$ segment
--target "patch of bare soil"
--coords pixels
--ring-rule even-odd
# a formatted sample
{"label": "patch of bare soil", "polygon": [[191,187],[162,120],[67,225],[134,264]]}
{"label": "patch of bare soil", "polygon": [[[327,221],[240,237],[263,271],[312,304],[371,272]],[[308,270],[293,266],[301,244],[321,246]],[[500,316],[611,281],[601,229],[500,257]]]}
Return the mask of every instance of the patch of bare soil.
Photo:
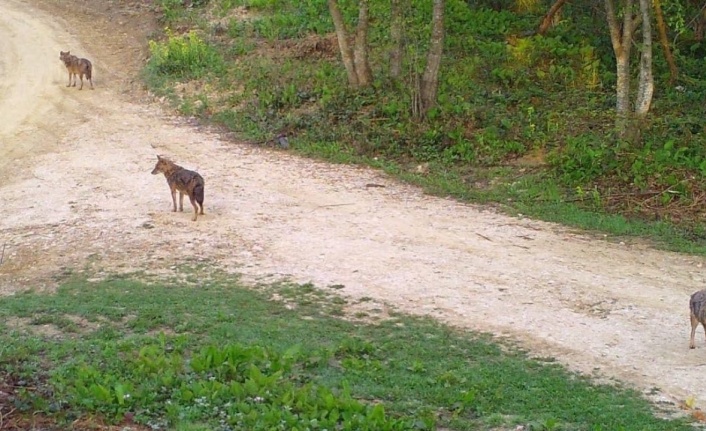
{"label": "patch of bare soil", "polygon": [[[181,262],[202,261],[242,275],[252,283],[287,278],[320,286],[343,285],[337,292],[355,299],[369,298],[407,312],[432,316],[462,329],[490,332],[514,340],[539,356],[554,356],[575,370],[605,378],[624,380],[664,401],[678,403],[693,396],[697,406],[706,406],[701,377],[706,361],[706,342],[700,338],[697,350],[688,350],[688,295],[704,286],[704,259],[651,250],[641,246],[609,243],[548,223],[505,216],[483,208],[428,196],[370,169],[326,164],[240,144],[186,120],[172,117],[145,98],[135,74],[146,58],[145,37],[154,28],[149,1],[118,1],[0,0],[0,40],[4,41],[0,62],[0,188],[3,216],[0,220],[0,246],[6,246],[0,272],[0,294],[8,295],[30,288],[53,289],[57,275],[67,268],[92,272],[137,270],[170,275]],[[173,213],[165,178],[149,175],[158,153],[169,155],[187,168],[198,170],[206,179],[206,215],[191,223],[189,212]],[[96,67],[95,90],[66,88],[67,77],[57,53],[66,49],[91,59]],[[386,187],[365,187],[372,182]]]}

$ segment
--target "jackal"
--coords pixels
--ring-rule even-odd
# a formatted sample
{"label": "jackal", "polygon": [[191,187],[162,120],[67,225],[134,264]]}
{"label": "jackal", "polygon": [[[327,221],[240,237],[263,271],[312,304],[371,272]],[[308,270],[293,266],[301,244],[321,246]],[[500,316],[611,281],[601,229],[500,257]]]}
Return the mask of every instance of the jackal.
{"label": "jackal", "polygon": [[81,90],[83,86],[83,78],[85,75],[91,85],[91,89],[93,89],[92,76],[92,63],[87,59],[78,57],[70,54],[70,51],[64,52],[60,50],[60,59],[65,65],[69,74],[69,83],[67,87],[72,86],[72,75],[73,77],[73,86],[76,87],[76,77],[78,76],[81,81],[81,85],[78,90]]}
{"label": "jackal", "polygon": [[204,215],[203,205],[204,199],[204,180],[202,176],[196,172],[184,168],[176,164],[167,158],[157,155],[158,160],[152,172],[153,175],[163,173],[169,185],[173,202],[173,212],[177,212],[176,197],[176,191],[180,192],[179,206],[179,210],[183,212],[183,196],[187,194],[194,209],[194,215],[191,221],[196,221],[200,209],[200,214]]}
{"label": "jackal", "polygon": [[702,324],[706,333],[706,289],[695,292],[691,297],[689,305],[691,322],[691,334],[689,347],[694,350],[695,347],[695,331],[699,324]]}

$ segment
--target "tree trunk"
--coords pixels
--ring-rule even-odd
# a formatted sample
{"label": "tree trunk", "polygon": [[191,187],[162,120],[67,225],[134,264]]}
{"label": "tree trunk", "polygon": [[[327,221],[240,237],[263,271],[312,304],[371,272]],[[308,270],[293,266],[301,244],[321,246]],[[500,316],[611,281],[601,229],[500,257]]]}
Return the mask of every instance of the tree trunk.
{"label": "tree trunk", "polygon": [[678,74],[678,69],[671,51],[670,45],[668,40],[666,27],[663,16],[661,4],[661,0],[653,0],[654,7],[660,42],[662,46],[665,56],[665,58],[669,66],[670,74],[669,84],[673,85],[676,81]]}
{"label": "tree trunk", "polygon": [[404,14],[402,4],[402,0],[391,0],[391,28],[392,50],[390,54],[390,76],[395,80],[399,79],[401,75],[403,52],[403,34]]}
{"label": "tree trunk", "polygon": [[635,114],[638,119],[644,118],[649,111],[654,93],[654,81],[652,69],[652,35],[650,9],[651,5],[650,0],[639,0],[642,19],[642,32],[643,40],[641,54],[639,78],[638,88],[635,106]]}
{"label": "tree trunk", "polygon": [[706,9],[703,9],[700,14],[699,18],[697,20],[695,28],[695,41],[702,41],[706,32]]}
{"label": "tree trunk", "polygon": [[693,25],[692,29],[694,33],[694,41],[701,41],[704,39],[704,35],[706,28],[706,7],[702,6],[701,0],[690,0],[691,7],[698,11],[698,15],[693,19]]}
{"label": "tree trunk", "polygon": [[337,36],[339,47],[344,65],[346,69],[348,78],[349,84],[355,88],[359,86],[358,76],[356,72],[353,51],[350,46],[348,36],[345,25],[337,0],[328,0],[328,5],[334,24]]}
{"label": "tree trunk", "polygon": [[427,63],[424,73],[422,77],[420,93],[421,101],[421,115],[425,116],[431,107],[437,102],[438,82],[439,71],[443,53],[444,35],[444,18],[445,0],[433,0],[433,6],[432,27],[429,51],[427,57]]}
{"label": "tree trunk", "polygon": [[359,0],[359,16],[356,34],[354,56],[355,69],[360,87],[368,87],[372,82],[372,73],[368,57],[368,51],[367,38],[369,22],[369,15],[368,0]]}
{"label": "tree trunk", "polygon": [[559,12],[567,0],[556,0],[547,13],[543,19],[540,25],[537,33],[540,35],[545,35],[546,33],[553,24],[555,15]]}
{"label": "tree trunk", "polygon": [[622,30],[618,22],[615,7],[613,0],[604,0],[608,24],[613,48],[616,61],[616,72],[617,76],[616,89],[616,128],[619,134],[623,136],[627,129],[630,111],[630,54],[632,43],[632,36],[634,29],[634,25],[632,15],[632,6],[633,0],[624,0],[624,17]]}

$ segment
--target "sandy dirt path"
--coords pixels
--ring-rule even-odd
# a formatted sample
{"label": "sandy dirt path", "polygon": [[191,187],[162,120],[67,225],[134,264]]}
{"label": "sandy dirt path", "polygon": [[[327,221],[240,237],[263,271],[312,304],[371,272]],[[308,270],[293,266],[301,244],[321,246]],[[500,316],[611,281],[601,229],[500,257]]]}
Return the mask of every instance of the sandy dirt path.
{"label": "sandy dirt path", "polygon": [[[373,170],[320,163],[233,142],[218,134],[165,114],[159,107],[135,96],[135,73],[145,59],[144,38],[150,27],[139,9],[149,2],[95,9],[95,0],[78,1],[70,11],[57,0],[0,0],[0,70],[4,79],[0,87],[0,197],[0,245],[7,245],[0,271],[0,294],[9,294],[29,288],[52,288],[54,277],[67,269],[170,272],[179,262],[203,260],[242,274],[250,281],[284,279],[346,286],[338,292],[353,298],[369,297],[412,313],[430,315],[461,328],[507,336],[540,356],[553,356],[577,371],[627,381],[657,398],[677,403],[693,396],[700,407],[706,407],[706,394],[699,382],[706,363],[706,343],[700,330],[697,350],[688,350],[688,295],[704,286],[704,260],[632,245],[613,244],[551,224],[500,215],[492,211],[422,194],[419,190],[398,183]],[[198,170],[206,179],[206,215],[193,224],[188,212],[174,214],[164,177],[150,175],[157,154],[170,155],[185,167]],[[60,48],[90,58],[96,66],[95,90],[66,88],[67,76],[58,58]],[[372,182],[386,187],[365,187]]]}

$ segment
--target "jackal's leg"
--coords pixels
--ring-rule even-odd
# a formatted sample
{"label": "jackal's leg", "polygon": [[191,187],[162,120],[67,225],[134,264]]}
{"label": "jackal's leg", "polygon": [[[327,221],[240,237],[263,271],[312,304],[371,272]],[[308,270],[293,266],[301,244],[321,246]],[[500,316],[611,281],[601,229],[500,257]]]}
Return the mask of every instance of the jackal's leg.
{"label": "jackal's leg", "polygon": [[175,189],[171,189],[171,194],[173,202],[173,212],[175,212],[177,211],[176,198],[176,191]]}
{"label": "jackal's leg", "polygon": [[81,84],[79,88],[79,90],[82,90],[83,84],[83,74],[81,74],[83,73],[79,74],[79,76]]}
{"label": "jackal's leg", "polygon": [[179,208],[180,211],[183,211],[183,203],[184,193],[180,191]]}
{"label": "jackal's leg", "polygon": [[695,340],[694,342],[695,333],[696,329],[699,324],[699,322],[695,315],[692,312],[691,317],[691,332],[689,348],[694,350],[695,346]]}
{"label": "jackal's leg", "polygon": [[199,208],[194,197],[190,195],[190,197],[189,195],[190,201],[194,209],[194,215],[192,219],[192,221],[196,221],[199,210]]}
{"label": "jackal's leg", "polygon": [[68,73],[69,81],[67,85],[67,87],[70,87],[71,85],[72,72],[71,74],[70,70]]}

